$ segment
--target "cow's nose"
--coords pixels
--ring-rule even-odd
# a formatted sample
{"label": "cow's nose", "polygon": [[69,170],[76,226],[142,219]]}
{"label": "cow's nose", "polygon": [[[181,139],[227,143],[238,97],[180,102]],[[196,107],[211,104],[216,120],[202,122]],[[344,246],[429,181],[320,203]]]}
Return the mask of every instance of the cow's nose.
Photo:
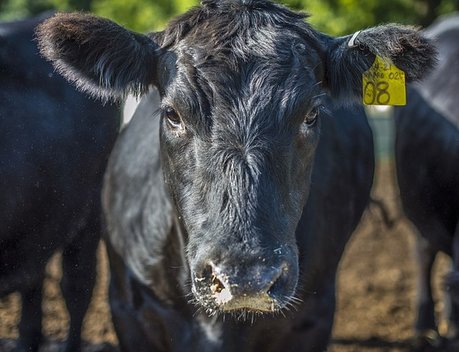
{"label": "cow's nose", "polygon": [[206,264],[200,272],[195,274],[195,283],[196,291],[198,295],[202,294],[209,295],[220,309],[224,311],[247,310],[271,312],[279,309],[280,297],[285,296],[288,284],[288,265],[285,263],[267,266],[263,265],[253,265],[248,267],[242,264],[236,266],[231,268],[226,268],[210,262]]}

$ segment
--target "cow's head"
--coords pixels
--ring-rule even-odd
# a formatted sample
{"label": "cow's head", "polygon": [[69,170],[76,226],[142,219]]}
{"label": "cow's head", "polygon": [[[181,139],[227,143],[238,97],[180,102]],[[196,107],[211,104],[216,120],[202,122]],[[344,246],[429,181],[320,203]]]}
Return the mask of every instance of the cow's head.
{"label": "cow's head", "polygon": [[193,291],[196,301],[211,312],[242,310],[265,312],[278,311],[293,301],[299,274],[295,230],[308,195],[313,158],[319,136],[322,96],[327,93],[338,101],[347,102],[361,98],[362,74],[372,63],[376,54],[389,58],[405,72],[408,80],[418,79],[435,61],[433,47],[413,28],[390,25],[363,30],[353,41],[358,45],[349,45],[351,36],[333,38],[313,30],[304,20],[304,16],[264,0],[208,0],[171,22],[165,31],[148,35],[133,33],[105,19],[83,14],[59,14],[39,27],[38,34],[42,53],[53,61],[58,70],[82,89],[102,98],[118,98],[128,93],[143,94],[151,84],[157,86],[161,95],[161,151],[165,180],[173,197],[178,215],[187,231],[186,257],[191,270]]}

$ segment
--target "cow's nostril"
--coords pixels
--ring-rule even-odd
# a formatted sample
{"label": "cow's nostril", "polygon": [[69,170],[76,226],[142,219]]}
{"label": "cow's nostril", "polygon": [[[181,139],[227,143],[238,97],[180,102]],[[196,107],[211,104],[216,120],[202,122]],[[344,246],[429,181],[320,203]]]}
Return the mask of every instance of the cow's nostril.
{"label": "cow's nostril", "polygon": [[219,294],[226,289],[228,285],[226,285],[221,277],[218,273],[218,271],[215,265],[211,263],[206,265],[203,269],[200,277],[197,281],[201,282],[205,285],[210,288],[213,294]]}
{"label": "cow's nostril", "polygon": [[202,271],[201,275],[202,279],[206,280],[210,280],[213,275],[214,275],[213,266],[211,265],[205,265]]}
{"label": "cow's nostril", "polygon": [[201,288],[201,292],[210,292],[213,299],[217,305],[222,305],[230,301],[233,297],[230,289],[231,286],[226,275],[222,273],[220,269],[212,263],[208,263],[203,269],[200,277],[196,281],[197,286]]}
{"label": "cow's nostril", "polygon": [[225,286],[223,282],[214,274],[212,274],[211,285],[211,291],[214,293],[221,293],[225,288]]}

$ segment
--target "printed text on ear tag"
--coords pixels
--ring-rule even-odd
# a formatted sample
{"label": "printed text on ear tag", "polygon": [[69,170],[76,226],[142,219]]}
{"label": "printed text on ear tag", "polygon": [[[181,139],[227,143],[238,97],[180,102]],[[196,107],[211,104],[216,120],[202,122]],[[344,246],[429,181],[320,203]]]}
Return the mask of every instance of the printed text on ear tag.
{"label": "printed text on ear tag", "polygon": [[384,59],[379,56],[376,56],[374,63],[367,71],[363,73],[363,103],[366,105],[392,105],[401,106],[406,105],[406,94],[405,73],[394,65],[389,59]]}

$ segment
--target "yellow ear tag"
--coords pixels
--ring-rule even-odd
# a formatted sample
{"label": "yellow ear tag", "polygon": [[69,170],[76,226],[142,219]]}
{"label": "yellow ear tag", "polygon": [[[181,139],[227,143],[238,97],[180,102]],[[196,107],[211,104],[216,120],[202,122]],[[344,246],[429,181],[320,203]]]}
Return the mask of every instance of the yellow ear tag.
{"label": "yellow ear tag", "polygon": [[363,73],[362,82],[363,80],[363,103],[366,105],[390,105],[401,106],[406,105],[406,94],[405,73],[394,65],[389,59],[384,59],[379,56],[376,56],[374,63],[367,71]]}

